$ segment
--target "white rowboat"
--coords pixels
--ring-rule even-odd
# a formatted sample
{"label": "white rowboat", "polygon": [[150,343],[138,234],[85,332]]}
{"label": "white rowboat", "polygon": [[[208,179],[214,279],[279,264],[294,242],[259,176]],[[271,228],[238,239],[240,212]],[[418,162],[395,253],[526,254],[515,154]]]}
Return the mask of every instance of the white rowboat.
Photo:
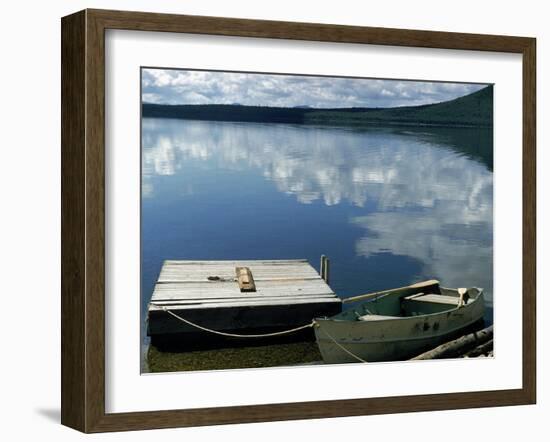
{"label": "white rowboat", "polygon": [[409,286],[345,299],[344,302],[353,302],[351,307],[338,314],[328,318],[316,318],[314,327],[317,343],[325,363],[370,362],[406,360],[458,336],[465,329],[482,319],[484,312],[483,290],[479,288],[467,288],[452,289],[440,287],[438,281],[431,280]]}

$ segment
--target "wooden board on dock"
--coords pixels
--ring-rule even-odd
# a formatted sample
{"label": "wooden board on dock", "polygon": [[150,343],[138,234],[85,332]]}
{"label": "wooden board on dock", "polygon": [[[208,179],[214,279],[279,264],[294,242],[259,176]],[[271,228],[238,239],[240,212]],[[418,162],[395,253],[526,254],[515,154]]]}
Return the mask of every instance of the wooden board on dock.
{"label": "wooden board on dock", "polygon": [[[238,330],[277,329],[289,328],[306,324],[315,317],[332,315],[341,311],[341,301],[311,265],[305,260],[260,260],[224,261],[182,261],[166,260],[163,265],[148,308],[148,336],[163,335],[174,333],[196,333],[198,330],[178,320],[163,310],[167,308],[188,320],[205,327],[220,331]],[[241,272],[241,268],[246,268],[250,274]],[[251,282],[255,288],[251,292]]]}

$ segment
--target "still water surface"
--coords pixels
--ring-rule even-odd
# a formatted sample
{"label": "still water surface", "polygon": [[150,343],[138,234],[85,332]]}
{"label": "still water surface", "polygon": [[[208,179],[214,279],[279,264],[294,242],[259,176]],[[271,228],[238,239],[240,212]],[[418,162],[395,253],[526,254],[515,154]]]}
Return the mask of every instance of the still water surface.
{"label": "still water surface", "polygon": [[365,129],[274,124],[218,122],[145,118],[142,125],[142,318],[164,259],[186,259],[201,260],[306,258],[318,270],[320,254],[326,254],[331,260],[331,287],[341,297],[405,285],[421,280],[435,278],[448,287],[476,286],[485,288],[487,308],[486,321],[492,322],[492,261],[493,201],[492,138],[490,129],[369,127]]}

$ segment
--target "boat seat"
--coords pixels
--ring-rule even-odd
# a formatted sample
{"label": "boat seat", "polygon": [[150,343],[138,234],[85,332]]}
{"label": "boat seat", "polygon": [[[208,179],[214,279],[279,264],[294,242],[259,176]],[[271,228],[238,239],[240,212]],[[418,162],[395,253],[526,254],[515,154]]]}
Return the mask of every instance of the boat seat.
{"label": "boat seat", "polygon": [[375,321],[380,320],[395,319],[396,317],[397,316],[392,316],[378,315],[366,314],[368,315],[363,315],[358,317],[357,320],[362,321]]}
{"label": "boat seat", "polygon": [[418,295],[412,295],[404,298],[405,301],[410,301],[425,302],[441,304],[458,305],[459,298],[454,296],[441,295],[437,294],[422,294]]}

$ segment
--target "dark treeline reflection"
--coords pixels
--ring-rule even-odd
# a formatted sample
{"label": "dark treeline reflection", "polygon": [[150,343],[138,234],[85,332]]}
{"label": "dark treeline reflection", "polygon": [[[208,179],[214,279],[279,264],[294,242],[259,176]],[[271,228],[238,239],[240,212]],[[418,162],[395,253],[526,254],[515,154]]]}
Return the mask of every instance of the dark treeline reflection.
{"label": "dark treeline reflection", "polygon": [[493,170],[493,128],[462,128],[440,127],[427,128],[409,128],[404,131],[412,134],[416,134],[420,137],[430,137],[433,141],[453,150],[459,154],[467,156],[486,165],[489,170]]}

